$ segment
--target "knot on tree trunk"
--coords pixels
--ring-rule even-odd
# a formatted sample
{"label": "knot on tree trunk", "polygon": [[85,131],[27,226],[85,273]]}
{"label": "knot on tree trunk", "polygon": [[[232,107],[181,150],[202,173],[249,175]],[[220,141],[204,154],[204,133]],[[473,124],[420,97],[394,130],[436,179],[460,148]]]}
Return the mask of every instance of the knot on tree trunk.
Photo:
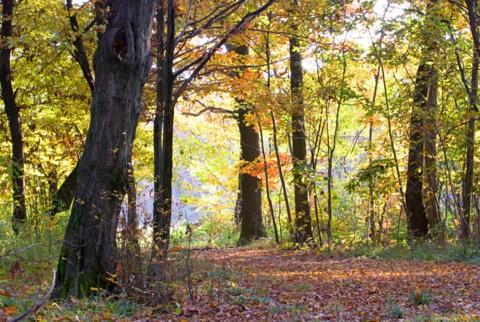
{"label": "knot on tree trunk", "polygon": [[118,57],[123,60],[128,50],[127,38],[126,34],[123,30],[119,30],[115,35],[113,41],[112,47],[114,52],[117,56]]}
{"label": "knot on tree trunk", "polygon": [[108,37],[108,49],[110,52],[111,56],[115,57],[118,61],[130,67],[134,67],[136,54],[135,49],[135,40],[134,33],[131,26],[129,24],[125,24],[121,26],[116,26],[112,28]]}

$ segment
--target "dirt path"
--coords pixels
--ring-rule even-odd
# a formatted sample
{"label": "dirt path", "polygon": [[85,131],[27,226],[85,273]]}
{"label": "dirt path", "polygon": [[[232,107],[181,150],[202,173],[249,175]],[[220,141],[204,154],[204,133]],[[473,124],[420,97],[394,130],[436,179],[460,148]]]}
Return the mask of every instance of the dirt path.
{"label": "dirt path", "polygon": [[229,249],[231,250],[209,250],[195,252],[194,281],[197,303],[184,307],[182,316],[187,319],[234,321],[243,320],[305,320],[370,321],[387,320],[402,317],[406,320],[427,320],[431,318],[441,318],[475,320],[480,319],[480,266],[459,263],[444,263],[384,260],[327,258],[311,254],[266,250]]}

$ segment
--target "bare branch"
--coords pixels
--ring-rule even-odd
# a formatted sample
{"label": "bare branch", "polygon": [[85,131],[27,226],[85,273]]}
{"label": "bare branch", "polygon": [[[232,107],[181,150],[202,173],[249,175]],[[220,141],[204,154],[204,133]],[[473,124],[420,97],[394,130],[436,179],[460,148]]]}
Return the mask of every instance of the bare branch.
{"label": "bare branch", "polygon": [[227,114],[234,115],[235,113],[236,112],[227,109],[210,106],[205,105],[204,103],[198,100],[193,101],[199,104],[203,107],[203,109],[197,112],[182,112],[183,115],[197,117],[207,112],[221,114]]}
{"label": "bare branch", "polygon": [[17,322],[25,320],[25,319],[39,310],[47,301],[50,297],[54,289],[55,284],[56,272],[54,269],[53,273],[53,277],[51,285],[49,289],[42,299],[36,303],[29,309],[24,313],[19,316],[9,320],[7,321],[11,322]]}
{"label": "bare branch", "polygon": [[262,6],[258,9],[247,14],[220,40],[217,44],[206,52],[201,58],[198,63],[196,67],[188,78],[184,80],[180,87],[175,91],[173,98],[173,104],[175,104],[178,99],[188,86],[196,77],[213,56],[226,42],[230,37],[237,33],[241,30],[252,20],[272,5],[276,0],[269,0]]}

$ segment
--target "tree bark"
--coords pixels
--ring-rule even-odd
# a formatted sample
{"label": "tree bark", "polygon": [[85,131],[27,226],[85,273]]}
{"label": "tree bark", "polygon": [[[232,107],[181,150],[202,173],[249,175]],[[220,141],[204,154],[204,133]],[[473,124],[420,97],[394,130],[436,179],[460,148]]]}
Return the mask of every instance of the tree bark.
{"label": "tree bark", "polygon": [[12,83],[11,56],[12,49],[11,38],[13,35],[13,28],[12,23],[14,7],[14,0],[2,0],[2,21],[1,36],[3,45],[0,52],[1,57],[0,68],[0,79],[2,99],[4,103],[10,131],[12,147],[12,157],[11,161],[13,193],[13,203],[12,226],[15,233],[19,232],[20,224],[25,222],[27,218],[25,199],[24,166],[24,147],[21,118],[20,117],[20,108],[16,102],[15,94]]}
{"label": "tree bark", "polygon": [[437,0],[431,0],[427,3],[426,14],[426,19],[422,30],[425,47],[424,58],[427,70],[425,75],[429,78],[425,80],[428,86],[426,101],[421,103],[423,119],[423,164],[424,184],[423,197],[429,230],[432,235],[440,233],[440,216],[437,198],[438,192],[438,177],[436,161],[437,157],[437,128],[436,124],[437,104],[438,80],[438,75],[435,64],[432,58],[438,48],[438,40],[441,36],[441,32],[438,28],[438,21],[441,19],[436,12],[436,8]]}
{"label": "tree bark", "polygon": [[409,232],[412,237],[421,237],[426,235],[429,230],[433,232],[438,229],[439,217],[437,202],[437,194],[438,190],[436,160],[436,131],[437,89],[438,84],[436,67],[432,58],[437,48],[437,39],[436,22],[434,8],[437,0],[430,0],[427,4],[426,13],[426,21],[422,31],[425,46],[417,73],[414,93],[410,127],[410,141],[407,177],[406,203]]}
{"label": "tree bark", "polygon": [[409,149],[407,175],[407,186],[405,196],[409,234],[413,237],[420,237],[425,236],[428,232],[428,224],[427,217],[423,200],[423,154],[424,140],[423,133],[424,121],[423,112],[427,103],[428,95],[432,75],[432,67],[431,62],[423,61],[418,68],[410,122]]}
{"label": "tree bark", "polygon": [[[302,60],[299,41],[297,37],[291,36],[289,40],[290,60],[292,106],[292,155],[294,168],[295,216],[294,220],[295,230],[295,242],[302,244],[313,240],[313,236],[310,211],[308,185],[305,176],[305,169],[307,166],[306,158],[307,154],[305,128],[305,119],[303,89],[303,77]],[[291,31],[297,30],[294,23]],[[294,6],[299,6],[295,1]]]}
{"label": "tree bark", "polygon": [[[317,170],[318,158],[318,154],[319,154],[324,131],[326,127],[327,118],[320,122],[318,130],[316,130],[315,140],[314,144],[311,149],[310,154],[311,159],[310,160],[310,164],[314,174]],[[321,223],[319,211],[319,204],[318,206],[319,201],[317,189],[315,181],[314,183],[313,181],[311,189],[311,193],[313,197],[314,213],[317,232],[319,239],[319,244],[321,248],[323,245],[323,240],[322,236]]]}
{"label": "tree bark", "polygon": [[238,177],[237,194],[237,198],[235,203],[234,212],[234,218],[237,228],[240,228],[241,219],[240,218],[241,209],[242,205],[241,190],[241,177],[239,173]]}
{"label": "tree bark", "polygon": [[57,213],[67,211],[71,206],[73,200],[75,189],[77,184],[77,180],[78,164],[77,164],[70,174],[66,178],[58,190],[54,193],[53,198],[53,203],[52,208],[50,211],[50,216],[55,216]]}
{"label": "tree bark", "polygon": [[137,192],[135,180],[134,169],[131,159],[128,166],[127,181],[127,209],[126,228],[125,226],[126,233],[124,237],[125,239],[125,265],[124,269],[127,274],[125,283],[128,287],[129,284],[137,287],[141,286],[142,276],[142,257],[139,241],[138,219],[137,212]]}
{"label": "tree bark", "polygon": [[111,9],[106,28],[94,57],[96,81],[91,110],[91,118],[85,148],[78,165],[77,189],[58,264],[54,293],[55,297],[74,296],[87,296],[93,293],[99,288],[112,290],[114,286],[112,279],[116,271],[116,231],[120,207],[128,186],[128,164],[131,159],[133,141],[141,109],[141,96],[151,65],[150,43],[154,6],[154,0],[116,0],[109,3]]}
{"label": "tree bark", "polygon": [[165,1],[158,1],[156,13],[156,39],[157,43],[156,62],[157,66],[156,77],[156,109],[154,121],[154,190],[153,213],[153,235],[154,247],[157,247],[158,243],[156,239],[160,237],[161,213],[161,199],[162,194],[161,192],[162,154],[162,135],[163,129],[164,107],[165,103],[164,96],[165,83],[164,79],[165,57]]}
{"label": "tree bark", "polygon": [[[157,110],[155,123],[155,156],[155,190],[154,211],[153,216],[154,220],[153,237],[156,250],[161,256],[166,257],[169,246],[172,204],[173,155],[174,118],[175,110],[175,105],[173,101],[174,78],[173,71],[173,66],[175,46],[175,6],[173,0],[168,0],[165,4],[161,0],[157,9],[157,21],[158,25],[157,38],[158,42],[157,62],[159,68],[157,72]],[[166,27],[166,36],[163,34]],[[163,24],[166,15],[166,20]]]}
{"label": "tree bark", "polygon": [[[246,245],[252,241],[266,236],[262,215],[262,184],[261,179],[257,176],[244,171],[243,167],[247,167],[254,162],[259,162],[259,158],[261,154],[259,133],[256,132],[255,127],[245,118],[254,110],[238,96],[236,99],[238,107],[237,118],[237,123],[239,128],[241,153],[240,160],[241,165],[239,175],[239,200],[237,201],[240,223],[240,235],[238,245]],[[248,46],[241,44],[227,44],[227,50],[234,52],[238,55],[240,60],[245,59],[249,54],[249,50]],[[240,72],[235,71],[231,73],[231,77],[237,78],[242,76]]]}
{"label": "tree bark", "polygon": [[[240,213],[240,235],[238,244],[243,245],[250,243],[252,241],[266,236],[263,224],[262,211],[262,185],[260,177],[244,172],[240,168],[240,175],[239,173],[241,202]],[[254,162],[259,161],[260,154],[259,135],[252,124],[249,124],[246,120],[246,116],[251,112],[242,102],[238,114],[237,124],[239,128],[240,134],[241,156],[240,160],[243,166],[247,166]]]}

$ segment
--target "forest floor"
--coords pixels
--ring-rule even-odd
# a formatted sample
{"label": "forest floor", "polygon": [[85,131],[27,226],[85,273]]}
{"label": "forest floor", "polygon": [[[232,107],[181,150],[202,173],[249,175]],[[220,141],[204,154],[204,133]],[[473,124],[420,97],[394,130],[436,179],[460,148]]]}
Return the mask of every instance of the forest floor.
{"label": "forest floor", "polygon": [[[154,307],[135,304],[127,299],[113,300],[98,298],[85,301],[71,300],[63,302],[49,302],[37,315],[37,321],[81,321],[94,320],[151,321],[164,320],[187,321],[274,321],[374,321],[399,319],[409,321],[480,321],[480,266],[473,264],[355,258],[331,257],[309,251],[304,252],[261,249],[206,249],[193,251],[189,261],[183,251],[177,254],[177,272],[181,278],[171,284],[174,290],[173,302],[166,313],[165,307]],[[51,269],[46,265],[39,264],[35,270],[27,270],[14,280],[9,279],[7,274],[0,275],[0,321],[5,320],[7,315],[15,315],[29,302],[25,300],[30,293],[30,300],[40,296],[40,290],[46,289],[49,283],[46,279]],[[40,283],[39,268],[44,270],[42,289],[35,282]]]}

